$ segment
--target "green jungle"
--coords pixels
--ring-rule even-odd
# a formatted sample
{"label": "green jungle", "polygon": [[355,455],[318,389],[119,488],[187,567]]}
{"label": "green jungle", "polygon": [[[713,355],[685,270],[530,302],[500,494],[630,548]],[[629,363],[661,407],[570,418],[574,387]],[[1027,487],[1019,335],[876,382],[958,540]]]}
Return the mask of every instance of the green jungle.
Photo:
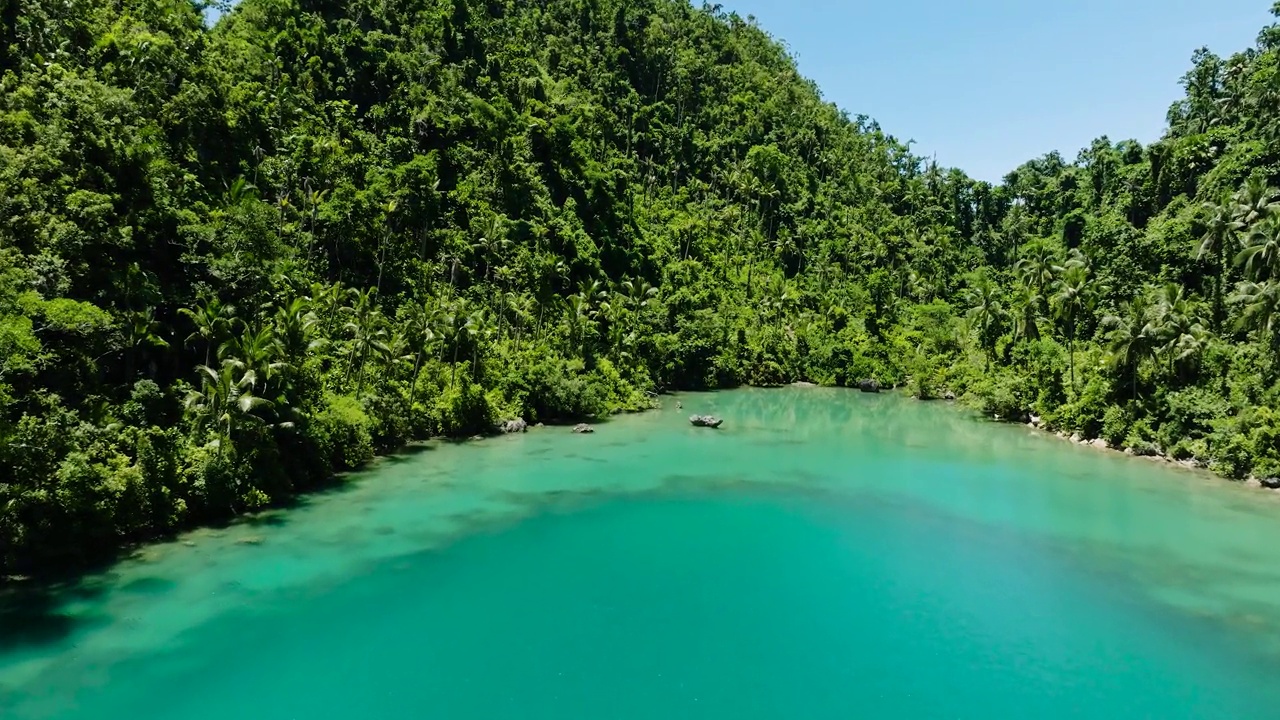
{"label": "green jungle", "polygon": [[1072,159],[1055,153],[1027,162],[994,186],[920,157],[870,118],[843,113],[798,73],[792,56],[751,19],[678,0],[243,0],[233,8],[186,0],[0,0],[0,577],[80,569],[132,544],[282,503],[418,439],[492,434],[507,419],[555,425],[650,408],[663,391],[809,383],[851,387],[867,380],[926,399],[955,397],[989,415],[1211,468],[1229,479],[1274,484],[1280,467],[1280,23],[1261,29],[1256,46],[1227,57],[1196,51],[1163,138],[1151,145],[1100,138]]}

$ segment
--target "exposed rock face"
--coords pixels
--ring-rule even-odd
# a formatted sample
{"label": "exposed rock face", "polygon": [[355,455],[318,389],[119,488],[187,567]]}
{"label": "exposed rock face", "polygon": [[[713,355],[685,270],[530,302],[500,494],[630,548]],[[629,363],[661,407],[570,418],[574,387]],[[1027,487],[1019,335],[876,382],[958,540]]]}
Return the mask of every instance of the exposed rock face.
{"label": "exposed rock face", "polygon": [[954,392],[948,390],[941,393],[941,398],[945,401],[956,401],[957,397]]}
{"label": "exposed rock face", "polygon": [[586,423],[580,423],[573,428],[573,432],[576,434],[589,434],[594,433],[594,428]]}
{"label": "exposed rock face", "polygon": [[690,417],[691,424],[697,427],[705,427],[715,429],[720,427],[724,423],[722,419],[707,415],[695,415]]}
{"label": "exposed rock face", "polygon": [[859,381],[858,386],[861,392],[868,393],[880,393],[880,385],[875,379],[864,379]]}
{"label": "exposed rock face", "polygon": [[499,432],[506,434],[522,433],[527,432],[529,425],[523,418],[516,418],[518,419],[508,420],[500,424],[498,427]]}
{"label": "exposed rock face", "polygon": [[1109,447],[1107,441],[1101,438],[1096,438],[1089,442],[1088,444],[1096,448],[1101,449],[1108,449]]}

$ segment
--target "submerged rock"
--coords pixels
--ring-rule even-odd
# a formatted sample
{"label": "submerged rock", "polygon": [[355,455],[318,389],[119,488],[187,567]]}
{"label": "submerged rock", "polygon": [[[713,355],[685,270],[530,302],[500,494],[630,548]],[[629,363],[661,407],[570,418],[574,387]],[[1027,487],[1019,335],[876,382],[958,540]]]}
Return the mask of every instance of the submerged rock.
{"label": "submerged rock", "polygon": [[499,432],[506,434],[525,433],[528,429],[528,424],[523,418],[516,418],[518,419],[508,420],[498,425]]}
{"label": "submerged rock", "polygon": [[697,427],[703,427],[715,429],[719,428],[723,424],[723,419],[708,415],[694,415],[689,418],[691,424]]}
{"label": "submerged rock", "polygon": [[858,386],[861,392],[868,393],[879,393],[881,388],[878,382],[873,379],[864,379],[859,381]]}
{"label": "submerged rock", "polygon": [[574,434],[589,434],[594,433],[594,428],[588,424],[584,423],[578,423],[573,429]]}

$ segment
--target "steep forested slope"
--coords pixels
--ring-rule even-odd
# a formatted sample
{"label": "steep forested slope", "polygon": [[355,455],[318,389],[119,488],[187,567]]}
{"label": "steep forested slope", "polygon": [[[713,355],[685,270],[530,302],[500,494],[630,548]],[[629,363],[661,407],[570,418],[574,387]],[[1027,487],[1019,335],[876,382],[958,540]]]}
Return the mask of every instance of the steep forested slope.
{"label": "steep forested slope", "polygon": [[244,0],[210,29],[189,0],[5,1],[0,29],[0,564],[0,575],[80,564],[126,542],[278,502],[414,438],[484,433],[505,417],[554,422],[646,407],[658,390],[798,381],[847,384],[867,376],[929,398],[953,390],[1010,419],[1038,413],[1050,426],[1209,463],[1234,476],[1280,474],[1275,372],[1276,179],[1276,28],[1264,29],[1258,48],[1226,60],[1199,53],[1166,138],[1150,146],[1100,140],[1071,163],[1054,154],[1025,165],[996,187],[920,160],[867,118],[850,118],[823,101],[779,45],[748,19],[675,0],[382,0],[374,1]]}
{"label": "steep forested slope", "polygon": [[821,100],[777,44],[742,18],[671,2],[243,2],[210,31],[184,0],[51,5],[20,0],[7,6],[22,21],[7,26],[2,115],[3,169],[0,408],[0,548],[11,571],[74,561],[127,540],[275,502],[415,437],[483,432],[504,416],[553,421],[647,406],[652,391],[811,377],[833,383],[874,372],[888,355],[854,319],[885,306],[898,287],[888,272],[864,290],[862,270],[901,255],[896,237],[917,236],[916,248],[948,247],[928,264],[929,281],[952,288],[962,245],[947,223],[960,208],[933,208],[932,243],[909,215],[924,206],[914,158],[866,121],[852,121]]}

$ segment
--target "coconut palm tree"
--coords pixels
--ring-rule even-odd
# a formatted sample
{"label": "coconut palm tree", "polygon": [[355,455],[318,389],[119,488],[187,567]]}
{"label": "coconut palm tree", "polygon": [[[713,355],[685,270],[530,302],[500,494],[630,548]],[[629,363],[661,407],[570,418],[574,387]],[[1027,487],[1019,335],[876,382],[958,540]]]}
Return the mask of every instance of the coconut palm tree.
{"label": "coconut palm tree", "polygon": [[1275,348],[1280,337],[1280,280],[1267,280],[1261,283],[1246,281],[1238,284],[1235,292],[1228,301],[1243,308],[1238,326],[1243,330],[1257,333],[1259,342]]}
{"label": "coconut palm tree", "polygon": [[311,299],[306,297],[297,297],[277,308],[272,320],[272,330],[280,349],[281,355],[294,365],[300,365],[306,357],[323,347],[325,343],[324,339],[315,336],[320,321],[313,309]]}
{"label": "coconut palm tree", "polygon": [[417,384],[424,358],[429,354],[439,338],[444,320],[444,314],[439,303],[430,299],[422,303],[414,305],[408,313],[407,329],[414,359],[410,386],[412,392],[416,392]]}
{"label": "coconut palm tree", "polygon": [[1092,307],[1093,298],[1092,285],[1088,267],[1079,265],[1066,266],[1060,277],[1054,282],[1051,303],[1060,318],[1066,322],[1066,336],[1068,347],[1071,384],[1075,388],[1074,358],[1074,342],[1080,316]]}
{"label": "coconut palm tree", "polygon": [[260,325],[256,329],[244,328],[242,332],[230,339],[219,348],[218,358],[226,363],[229,359],[253,375],[256,384],[260,382],[265,384],[271,381],[277,373],[287,367],[288,363],[278,359],[280,355],[280,345],[271,325]]}
{"label": "coconut palm tree", "polygon": [[374,297],[377,291],[371,288],[361,292],[352,288],[350,295],[353,303],[342,310],[350,319],[342,326],[350,339],[347,347],[348,367],[344,379],[344,383],[349,381],[353,373],[356,377],[356,391],[358,396],[363,390],[366,363],[371,354],[389,352],[386,343],[389,334],[385,328],[385,318],[376,306]]}
{"label": "coconut palm tree", "polygon": [[203,365],[197,367],[197,372],[201,379],[201,389],[192,391],[186,398],[185,405],[193,420],[197,429],[211,428],[218,434],[216,440],[220,456],[232,442],[235,428],[246,419],[255,416],[255,411],[272,404],[253,393],[257,380],[255,374],[236,359],[226,359],[219,370]]}
{"label": "coconut palm tree", "polygon": [[495,332],[495,327],[490,313],[483,307],[479,307],[470,314],[465,325],[471,338],[472,361],[472,378],[478,380],[479,376],[479,360],[490,346]]}
{"label": "coconut palm tree", "polygon": [[310,289],[310,299],[311,305],[317,316],[321,333],[325,338],[332,339],[336,336],[336,332],[341,315],[344,301],[349,297],[349,292],[339,283],[326,284],[314,283]]}
{"label": "coconut palm tree", "polygon": [[1234,195],[1235,205],[1235,220],[1241,223],[1242,227],[1249,227],[1272,216],[1280,204],[1276,201],[1280,192],[1270,186],[1264,178],[1254,176],[1249,179],[1244,187]]}
{"label": "coconut palm tree", "polygon": [[978,332],[979,342],[986,357],[986,371],[989,372],[1001,326],[1006,316],[1006,311],[1000,298],[998,286],[986,274],[979,274],[971,278],[971,283],[964,296],[968,308],[966,316],[971,326]]}
{"label": "coconut palm tree", "polygon": [[1137,398],[1137,384],[1138,372],[1144,359],[1150,356],[1155,346],[1155,338],[1148,334],[1144,322],[1146,309],[1140,304],[1125,304],[1118,314],[1107,315],[1103,318],[1102,325],[1107,331],[1105,336],[1108,346],[1107,364],[1113,371],[1126,372],[1130,375],[1133,400]]}
{"label": "coconut palm tree", "polygon": [[587,348],[586,335],[589,329],[593,328],[595,323],[591,303],[580,293],[568,297],[565,301],[565,306],[571,341],[576,338],[580,356],[585,358],[587,354]]}
{"label": "coconut palm tree", "polygon": [[1052,249],[1042,241],[1025,246],[1023,256],[1015,265],[1015,273],[1021,280],[1023,284],[1036,290],[1040,295],[1044,296],[1062,270],[1058,258]]}
{"label": "coconut palm tree", "polygon": [[1201,319],[1199,306],[1187,295],[1184,287],[1170,282],[1154,291],[1154,302],[1148,314],[1149,320],[1143,331],[1156,340],[1161,351],[1165,353],[1168,363],[1170,376],[1176,375],[1178,363],[1196,359],[1208,345],[1208,334]]}
{"label": "coconut palm tree", "polygon": [[205,366],[211,365],[214,351],[226,338],[236,317],[236,307],[223,303],[215,296],[206,301],[203,305],[195,308],[180,308],[179,313],[189,318],[195,326],[195,330],[185,339],[188,344],[201,340],[205,346]]}
{"label": "coconut palm tree", "polygon": [[1197,248],[1197,260],[1210,260],[1213,268],[1214,287],[1213,323],[1215,331],[1219,330],[1223,314],[1223,284],[1227,270],[1226,263],[1226,249],[1233,244],[1242,225],[1235,217],[1235,212],[1228,197],[1219,203],[1205,203],[1203,207],[1206,213],[1205,231]]}
{"label": "coconut palm tree", "polygon": [[1043,315],[1045,303],[1045,297],[1033,286],[1024,285],[1016,289],[1012,304],[1013,328],[1013,337],[1015,342],[1034,341],[1040,339],[1039,322]]}
{"label": "coconut palm tree", "polygon": [[492,280],[492,273],[493,263],[501,258],[502,252],[513,244],[505,237],[506,232],[505,225],[501,216],[495,214],[487,219],[483,225],[480,238],[472,245],[472,249],[478,254],[483,265],[483,276],[486,282]]}
{"label": "coconut palm tree", "polygon": [[137,355],[147,348],[168,348],[169,344],[160,334],[162,329],[161,324],[155,319],[154,308],[147,308],[146,310],[129,312],[126,317],[124,327],[126,335],[125,360],[125,368],[126,376],[130,382],[133,380]]}
{"label": "coconut palm tree", "polygon": [[1280,277],[1280,219],[1268,218],[1248,233],[1245,247],[1235,257],[1235,265],[1244,267],[1246,275],[1252,280],[1264,280],[1270,278]]}

